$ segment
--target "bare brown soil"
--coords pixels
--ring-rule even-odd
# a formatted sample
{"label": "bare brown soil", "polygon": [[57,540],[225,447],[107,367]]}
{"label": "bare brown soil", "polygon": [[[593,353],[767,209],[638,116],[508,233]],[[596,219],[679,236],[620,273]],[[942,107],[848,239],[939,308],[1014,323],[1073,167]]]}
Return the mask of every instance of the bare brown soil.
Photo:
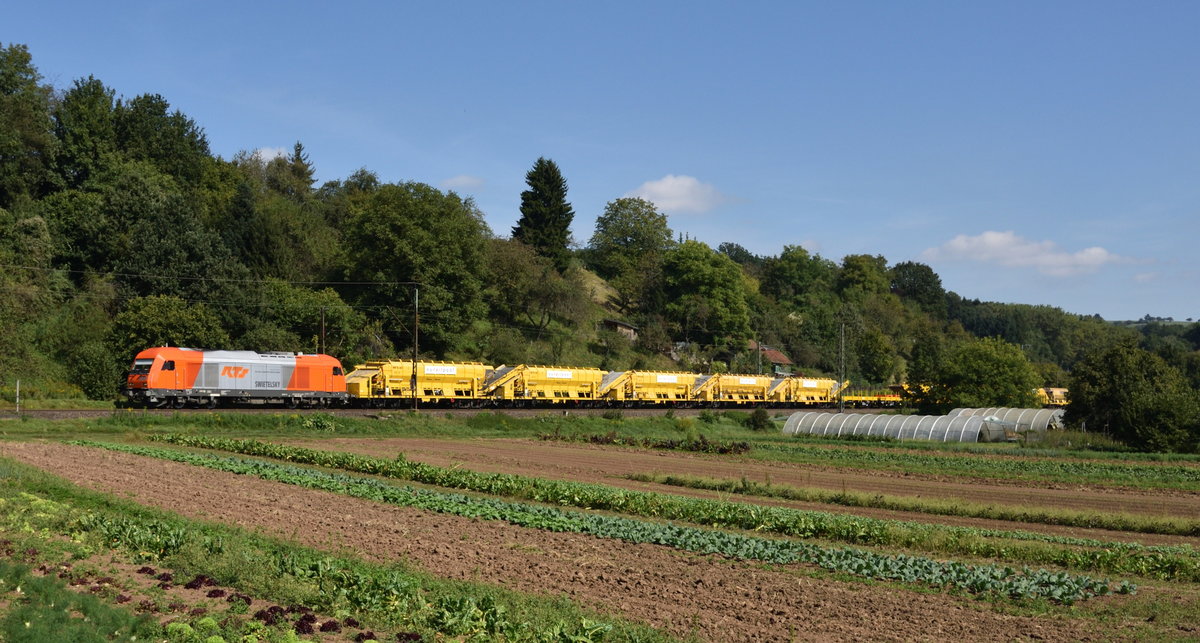
{"label": "bare brown soil", "polygon": [[[390,458],[401,452],[410,460],[441,466],[460,466],[473,470],[600,483],[619,487],[702,497],[730,497],[719,493],[631,481],[624,477],[634,473],[674,474],[723,479],[741,479],[783,485],[865,493],[959,500],[980,504],[1048,507],[1109,513],[1115,512],[1200,519],[1200,494],[1125,491],[1086,488],[1056,489],[911,477],[896,473],[829,469],[800,464],[757,461],[746,458],[518,439],[455,440],[394,438],[366,439],[337,438],[318,440],[291,440],[286,442],[311,448],[344,451]],[[1139,542],[1145,544],[1200,544],[1200,539],[948,516],[737,496],[735,500],[883,518],[996,529],[1015,529],[1110,541]]]}
{"label": "bare brown soil", "polygon": [[[772,567],[680,552],[666,547],[615,542],[576,534],[542,532],[503,524],[435,514],[137,456],[58,444],[2,443],[0,454],[26,462],[76,483],[191,517],[223,522],[282,536],[309,546],[327,549],[345,547],[377,561],[405,561],[441,577],[496,584],[516,591],[567,598],[598,611],[652,624],[678,635],[693,635],[712,641],[871,640],[881,641],[948,640],[1043,640],[1078,641],[1122,638],[1113,630],[1094,634],[1095,622],[1070,618],[1069,610],[1037,618],[998,613],[970,599],[854,582],[839,582],[811,576],[807,566]],[[1092,600],[1103,602],[1123,599],[1115,596]]]}

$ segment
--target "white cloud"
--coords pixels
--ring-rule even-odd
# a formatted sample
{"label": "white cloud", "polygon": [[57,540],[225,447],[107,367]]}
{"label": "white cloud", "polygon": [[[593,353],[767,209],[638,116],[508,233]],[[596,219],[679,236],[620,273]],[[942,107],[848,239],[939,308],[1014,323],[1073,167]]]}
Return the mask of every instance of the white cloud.
{"label": "white cloud", "polygon": [[1158,280],[1159,274],[1155,272],[1136,273],[1133,277],[1133,281],[1140,283],[1148,283]]}
{"label": "white cloud", "polygon": [[727,201],[727,197],[719,192],[715,187],[690,176],[669,174],[661,179],[643,183],[640,187],[625,194],[624,197],[639,197],[652,202],[661,210],[668,213],[701,213],[709,211]]}
{"label": "white cloud", "polygon": [[479,177],[467,175],[459,175],[443,180],[439,184],[443,189],[454,190],[462,190],[466,191],[477,190],[483,187],[485,180]]}
{"label": "white cloud", "polygon": [[1046,275],[1059,276],[1068,276],[1097,272],[1103,265],[1117,263],[1131,263],[1131,259],[1114,254],[1101,247],[1090,247],[1073,253],[1065,251],[1052,241],[1032,241],[1018,236],[1012,231],[1001,232],[988,231],[976,236],[959,235],[941,246],[925,250],[921,255],[924,260],[969,260],[1012,267],[1031,267]]}
{"label": "white cloud", "polygon": [[266,163],[276,158],[286,158],[291,152],[291,150],[284,148],[263,147],[257,149],[253,152],[253,156],[260,160],[261,162]]}

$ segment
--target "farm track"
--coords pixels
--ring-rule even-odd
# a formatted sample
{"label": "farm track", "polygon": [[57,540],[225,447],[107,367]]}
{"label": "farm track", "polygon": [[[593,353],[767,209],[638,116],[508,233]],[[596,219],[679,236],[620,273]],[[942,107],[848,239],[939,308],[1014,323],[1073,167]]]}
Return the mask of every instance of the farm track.
{"label": "farm track", "polygon": [[[83,447],[41,443],[0,443],[0,455],[15,458],[81,485],[187,516],[257,529],[317,548],[346,548],[379,561],[405,560],[440,577],[493,583],[518,591],[569,598],[599,611],[646,622],[684,636],[690,634],[713,641],[862,640],[887,641],[934,640],[1041,640],[1064,641],[1112,640],[1119,632],[1095,633],[1095,622],[1062,616],[1035,618],[996,613],[972,600],[859,583],[845,583],[805,576],[807,568],[796,566],[778,568],[685,553],[660,546],[616,543],[576,534],[547,532],[408,509],[165,461]],[[1093,601],[1121,600],[1117,596]]]}
{"label": "farm track", "polygon": [[1200,494],[1155,491],[1147,492],[1085,488],[1055,489],[959,480],[951,481],[894,472],[870,472],[818,467],[810,465],[759,461],[733,456],[720,456],[514,439],[488,439],[464,440],[392,438],[366,439],[334,438],[280,440],[291,445],[391,458],[402,451],[409,460],[440,466],[460,466],[471,470],[596,483],[632,489],[697,497],[732,499],[736,501],[891,519],[995,529],[1016,529],[1099,540],[1137,542],[1148,545],[1190,544],[1200,548],[1200,539],[960,517],[741,496],[627,480],[625,476],[635,473],[677,474],[711,478],[765,480],[782,485],[943,499],[954,498],[983,504],[1054,507],[1092,511],[1200,518]]}

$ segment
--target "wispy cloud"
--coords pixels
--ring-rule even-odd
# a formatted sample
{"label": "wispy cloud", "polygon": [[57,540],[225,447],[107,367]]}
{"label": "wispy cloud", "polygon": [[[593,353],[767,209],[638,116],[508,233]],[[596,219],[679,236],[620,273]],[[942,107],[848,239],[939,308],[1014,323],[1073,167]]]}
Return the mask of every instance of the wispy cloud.
{"label": "wispy cloud", "polygon": [[267,163],[276,158],[283,158],[289,156],[290,150],[282,147],[261,147],[253,151],[253,156],[263,163]]}
{"label": "wispy cloud", "polygon": [[722,194],[713,186],[690,176],[670,174],[660,179],[646,182],[636,189],[626,193],[624,197],[639,197],[651,201],[661,210],[668,213],[702,213],[711,210],[727,201],[728,197]]}
{"label": "wispy cloud", "polygon": [[1044,274],[1054,276],[1069,276],[1096,272],[1106,264],[1130,263],[1135,260],[1114,254],[1101,247],[1092,247],[1074,252],[1065,251],[1052,241],[1034,241],[1020,237],[1011,231],[988,231],[976,236],[960,235],[940,246],[925,250],[921,255],[924,260],[968,260],[1005,266],[1033,268]]}
{"label": "wispy cloud", "polygon": [[459,175],[443,180],[439,184],[443,189],[454,190],[478,190],[484,186],[485,180],[479,177],[468,175]]}

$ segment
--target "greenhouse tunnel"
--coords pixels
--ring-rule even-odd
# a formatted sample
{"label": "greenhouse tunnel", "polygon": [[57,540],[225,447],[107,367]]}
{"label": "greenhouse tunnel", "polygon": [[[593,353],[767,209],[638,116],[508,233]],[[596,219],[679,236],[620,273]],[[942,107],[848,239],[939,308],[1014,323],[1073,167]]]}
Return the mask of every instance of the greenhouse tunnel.
{"label": "greenhouse tunnel", "polygon": [[930,440],[944,442],[987,442],[1002,441],[1006,439],[1003,425],[985,421],[983,417],[976,415],[936,416],[850,414],[805,411],[792,414],[785,423],[783,430],[784,435],[806,434],[827,436],[860,435],[878,436],[906,440]]}

